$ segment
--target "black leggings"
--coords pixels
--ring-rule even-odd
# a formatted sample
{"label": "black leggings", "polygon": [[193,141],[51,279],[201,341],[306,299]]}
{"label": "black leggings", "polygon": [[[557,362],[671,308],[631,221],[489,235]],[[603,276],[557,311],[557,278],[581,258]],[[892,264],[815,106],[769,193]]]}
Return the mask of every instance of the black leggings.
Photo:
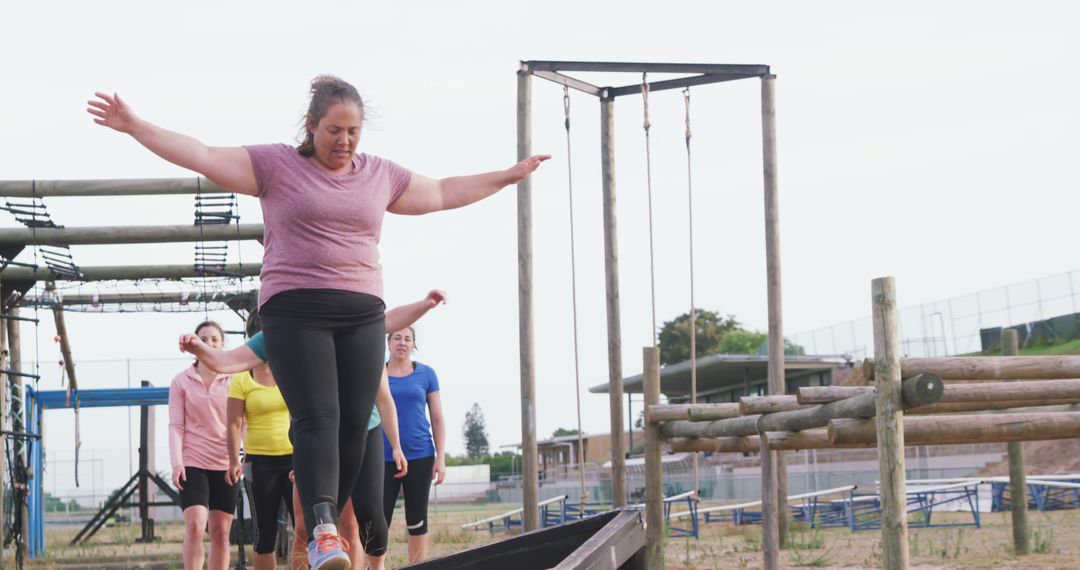
{"label": "black leggings", "polygon": [[373,295],[322,289],[316,290],[292,290],[275,295],[260,308],[267,353],[271,367],[292,418],[290,435],[294,448],[294,465],[296,484],[306,523],[312,528],[318,523],[311,507],[317,503],[332,502],[340,512],[355,486],[366,441],[367,426],[378,389],[383,367],[385,324],[383,302]]}
{"label": "black leggings", "polygon": [[292,469],[292,455],[270,456],[248,454],[244,460],[251,465],[251,476],[248,480],[251,497],[251,509],[256,531],[253,549],[258,554],[266,554],[274,552],[276,542],[281,504],[284,500],[290,519],[293,518],[292,493],[292,483],[289,479],[289,473]]}
{"label": "black leggings", "polygon": [[378,426],[368,431],[365,454],[362,461],[360,475],[351,495],[359,528],[360,540],[367,555],[380,556],[386,553],[388,538],[388,524],[383,512],[382,496],[384,489],[383,485],[384,453],[382,438],[382,428]]}
{"label": "black leggings", "polygon": [[401,479],[393,477],[397,467],[391,462],[385,463],[383,497],[385,518],[389,527],[400,489],[404,491],[406,528],[410,536],[427,535],[428,524],[427,515],[429,494],[434,465],[434,456],[409,460],[407,475]]}

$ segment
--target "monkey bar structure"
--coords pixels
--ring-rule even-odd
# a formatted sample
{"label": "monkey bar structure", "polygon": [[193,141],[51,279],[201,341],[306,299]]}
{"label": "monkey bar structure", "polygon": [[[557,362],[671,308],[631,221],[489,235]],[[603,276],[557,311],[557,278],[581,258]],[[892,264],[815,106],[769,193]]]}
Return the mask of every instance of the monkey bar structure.
{"label": "monkey bar structure", "polygon": [[[4,326],[0,341],[9,357],[0,368],[0,394],[11,394],[12,432],[4,435],[13,439],[13,504],[21,524],[17,534],[17,559],[21,565],[23,551],[34,557],[44,550],[42,475],[42,445],[32,440],[43,437],[43,412],[48,409],[93,407],[102,406],[142,406],[143,416],[140,470],[75,540],[86,540],[121,506],[139,506],[143,522],[143,540],[153,539],[153,521],[148,515],[148,487],[152,482],[174,501],[179,499],[169,485],[148,470],[148,406],[167,403],[167,388],[145,388],[134,390],[80,390],[75,379],[75,365],[63,315],[65,308],[91,310],[120,305],[157,308],[162,305],[223,304],[242,316],[255,307],[257,292],[244,286],[243,279],[259,275],[262,263],[229,263],[227,242],[263,241],[262,224],[240,224],[235,197],[203,178],[178,179],[76,180],[62,181],[0,181],[0,208],[12,214],[25,228],[0,228],[0,318]],[[48,213],[44,198],[176,195],[194,195],[193,225],[66,227],[57,224]],[[18,369],[21,358],[19,324],[26,321],[38,325],[39,319],[19,316],[19,306],[52,309],[69,384],[65,391],[35,390],[38,376]],[[70,246],[174,243],[194,242],[194,263],[165,265],[77,266],[71,253]],[[177,287],[144,291],[87,292],[76,288],[87,282],[202,279],[203,291],[199,293]],[[236,292],[207,289],[207,279],[239,279]],[[34,248],[33,263],[15,261],[28,248]],[[136,490],[140,493],[138,503],[128,503]],[[23,387],[23,378],[34,379],[35,385]],[[0,398],[0,416],[9,404]],[[5,454],[0,453],[0,472],[4,469]],[[57,288],[57,283],[71,283],[74,287]]]}

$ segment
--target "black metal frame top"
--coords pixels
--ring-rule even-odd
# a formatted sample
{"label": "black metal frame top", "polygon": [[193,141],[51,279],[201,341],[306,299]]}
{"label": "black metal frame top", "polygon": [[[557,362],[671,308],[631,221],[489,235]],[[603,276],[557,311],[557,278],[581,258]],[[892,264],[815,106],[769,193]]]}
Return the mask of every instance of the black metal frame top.
{"label": "black metal frame top", "polygon": [[648,83],[649,91],[656,91],[759,77],[771,76],[769,65],[658,63],[618,62],[527,61],[521,61],[520,73],[527,73],[603,99],[613,99],[619,96],[641,93],[641,83],[617,87],[600,87],[565,74],[564,72],[618,72],[696,74],[687,77],[657,81]]}

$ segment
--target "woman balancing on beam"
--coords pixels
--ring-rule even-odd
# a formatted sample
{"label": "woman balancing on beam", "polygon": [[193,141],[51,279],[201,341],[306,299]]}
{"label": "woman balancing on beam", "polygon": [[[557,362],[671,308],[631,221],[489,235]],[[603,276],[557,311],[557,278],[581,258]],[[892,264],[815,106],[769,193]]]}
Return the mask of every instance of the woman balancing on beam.
{"label": "woman balancing on beam", "polygon": [[[179,340],[180,350],[197,355],[206,367],[223,372],[253,371],[234,375],[228,403],[230,466],[226,475],[233,481],[238,480],[241,469],[239,458],[239,442],[242,426],[246,420],[245,461],[252,465],[252,474],[248,480],[253,490],[253,515],[257,531],[254,562],[256,570],[277,568],[274,555],[280,502],[284,500],[293,515],[294,490],[290,480],[292,446],[288,442],[289,414],[268,365],[263,334],[258,331],[257,315],[253,314],[248,326],[249,340],[244,346],[228,351],[213,348],[194,335],[182,335]],[[407,465],[399,443],[396,412],[388,384],[384,374],[369,427],[361,476],[342,512],[340,528],[341,536],[350,543],[350,560],[356,567],[360,567],[362,553],[366,550],[368,566],[373,570],[382,570],[388,540],[387,523],[382,511],[383,473],[382,433],[391,443],[394,470],[390,477],[401,477],[407,473]],[[432,290],[423,300],[387,311],[386,324],[394,326],[409,326],[429,310],[447,301],[444,291]],[[301,515],[297,517],[293,557],[302,549],[307,532]],[[384,429],[380,429],[380,413],[382,409]],[[287,447],[286,455],[274,453]],[[291,567],[303,567],[302,562]]]}
{"label": "woman balancing on beam", "polygon": [[[210,536],[209,570],[227,570],[229,559],[229,535],[238,496],[238,487],[226,480],[225,474],[228,464],[226,425],[226,402],[232,376],[221,374],[201,360],[196,360],[192,366],[181,372],[171,381],[169,392],[169,445],[173,484],[179,489],[185,527],[182,553],[185,570],[203,569],[204,555],[203,537],[208,527]],[[197,326],[192,337],[205,346],[219,349],[224,345],[223,329],[214,321],[204,321]]]}
{"label": "woman balancing on beam", "polygon": [[264,217],[264,251],[259,307],[271,366],[293,419],[294,468],[304,516],[314,532],[308,547],[310,565],[316,570],[349,568],[349,560],[338,536],[337,515],[357,479],[369,422],[382,371],[384,325],[381,270],[378,261],[378,244],[384,212],[417,215],[469,205],[525,178],[550,156],[532,156],[506,170],[437,180],[415,174],[387,159],[355,153],[364,119],[363,102],[353,85],[332,76],[318,76],[312,83],[303,141],[297,149],[283,144],[240,147],[209,147],[195,139],[142,121],[120,97],[98,92],[87,109],[97,123],[127,134],[165,160],[198,172],[228,191],[259,197]]}

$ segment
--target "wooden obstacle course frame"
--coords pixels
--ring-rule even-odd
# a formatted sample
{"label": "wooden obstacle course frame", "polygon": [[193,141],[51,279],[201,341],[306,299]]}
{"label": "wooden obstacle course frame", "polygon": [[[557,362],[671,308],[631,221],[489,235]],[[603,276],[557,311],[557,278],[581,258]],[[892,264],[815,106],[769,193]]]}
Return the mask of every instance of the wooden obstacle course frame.
{"label": "wooden obstacle course frame", "polygon": [[[857,501],[879,501],[884,569],[891,570],[908,568],[907,522],[910,496],[917,495],[927,523],[936,499],[929,497],[955,489],[967,489],[959,499],[950,495],[945,501],[966,500],[972,503],[975,527],[980,524],[976,495],[969,489],[979,480],[962,479],[930,487],[909,487],[905,479],[903,446],[912,445],[1006,442],[1074,438],[1080,431],[1080,411],[1074,405],[1080,397],[1080,356],[1031,356],[900,358],[895,283],[892,278],[881,278],[872,283],[875,359],[863,362],[864,375],[876,381],[874,387],[819,387],[800,389],[795,396],[746,397],[739,402],[739,416],[732,416],[731,403],[710,412],[706,403],[693,408],[658,405],[658,379],[652,380],[646,366],[646,447],[659,454],[659,440],[668,439],[674,451],[762,452],[763,480],[769,468],[764,454],[775,450],[877,447],[880,466],[879,493]],[[914,405],[905,388],[912,376],[935,375],[938,395]],[[761,504],[765,524],[777,509],[766,493],[760,501],[697,509],[697,514],[740,510]],[[765,528],[762,565],[769,568],[778,553]],[[960,412],[993,410],[1012,407],[1004,413],[955,415]],[[1021,523],[1015,522],[1014,542],[1020,553]],[[1031,477],[1028,485],[1053,485],[1052,481]],[[658,464],[655,473],[646,472],[658,485],[661,475]],[[872,412],[868,414],[862,401],[875,401]],[[655,501],[647,501],[647,511],[657,508]],[[690,516],[682,511],[673,518]],[[999,380],[1026,380],[1016,383]],[[1073,490],[1072,483],[1061,486]],[[1075,489],[1080,498],[1080,482]]]}

